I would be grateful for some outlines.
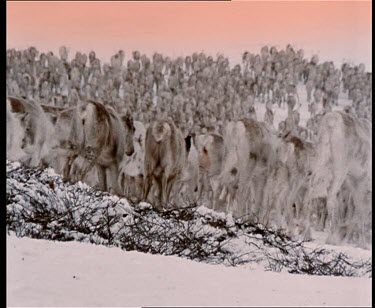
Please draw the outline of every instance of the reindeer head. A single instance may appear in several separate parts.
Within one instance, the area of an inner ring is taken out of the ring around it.
[[[36,136],[35,136],[37,128],[37,124],[35,120],[29,113],[25,113],[25,115],[21,117],[20,122],[22,128],[24,132],[24,136],[22,139],[21,148],[24,149],[35,144],[35,142]]]

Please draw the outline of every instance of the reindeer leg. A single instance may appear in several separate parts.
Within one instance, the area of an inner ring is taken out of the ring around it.
[[[64,182],[65,181],[70,181],[71,179],[71,169],[73,164],[75,160],[78,156],[79,155],[73,154],[71,155],[69,155],[65,161],[62,172]]]
[[[108,187],[107,186],[107,181],[106,168],[103,166],[97,165],[98,173],[98,181],[99,179],[98,187],[102,192],[107,191]]]
[[[348,215],[349,219],[346,219],[346,224],[348,227],[347,233],[345,237],[345,241],[352,240],[356,232],[358,237],[355,239],[359,247],[366,248],[365,227],[366,221],[368,221],[368,213],[370,209],[368,205],[372,203],[366,198],[368,191],[367,192],[368,187],[366,185],[366,178],[355,185],[356,179],[353,178],[352,181],[349,181],[352,193],[351,195],[353,202],[353,213]]]
[[[165,187],[165,197],[164,195],[165,200],[165,204],[167,204],[168,203],[170,199],[170,195],[173,187],[174,187],[175,178],[176,178],[175,176],[171,176],[166,180]],[[178,197],[178,192],[177,195]]]
[[[162,208],[167,206],[167,185],[168,179],[164,173],[163,175],[160,182],[159,199],[160,204]]]
[[[109,172],[111,181],[109,184],[110,184],[110,187],[108,187],[108,191],[109,190],[112,192],[117,195],[121,195],[121,190],[117,180],[118,176],[118,165],[116,162],[112,162],[114,163],[110,164],[108,168],[107,168]],[[107,184],[108,186],[108,183]]]
[[[273,194],[275,187],[273,187],[274,182],[273,177],[275,176],[275,172],[274,171],[268,179],[267,178],[266,184],[264,188],[265,193],[263,197],[262,204],[262,210],[263,208],[262,214],[259,218],[261,223],[267,225],[269,221],[270,213],[272,209],[275,202],[274,201]],[[247,205],[248,207],[248,202]]]
[[[143,196],[143,200],[146,202],[153,202],[149,200],[148,201],[148,196],[150,192],[150,188],[151,190],[153,180],[151,175],[146,175],[144,179],[144,185]]]
[[[36,151],[32,154],[30,162],[30,167],[38,167],[39,163],[40,151],[40,149]]]
[[[327,219],[329,235],[327,239],[327,244],[338,244],[341,240],[339,233],[340,227],[339,229],[339,225],[338,204],[337,195],[344,181],[344,177],[340,178],[342,179],[335,178],[327,197],[327,205],[328,215]]]
[[[214,206],[214,210],[221,212],[219,211],[225,212],[226,206],[228,202],[228,198],[229,192],[226,184],[224,187],[220,187],[223,189],[218,190],[218,195],[216,199],[216,202]],[[223,194],[223,198],[219,198],[222,196]]]
[[[118,177],[118,185],[120,192],[121,190],[121,195],[127,196],[128,195],[125,189],[126,189],[125,177],[126,177],[125,173],[124,172],[120,172],[119,176]]]

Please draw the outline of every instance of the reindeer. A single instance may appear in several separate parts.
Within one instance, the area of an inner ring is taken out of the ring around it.
[[[7,132],[6,141],[7,141],[6,148],[6,152],[7,158],[15,161],[21,159],[22,156],[25,155],[24,151],[20,148],[21,142],[23,135],[22,129],[20,121],[15,114],[11,112],[10,107],[9,109],[7,105],[6,112],[6,134]]]
[[[318,156],[313,166],[311,178],[309,185],[309,191],[306,197],[306,202],[310,203],[317,198],[326,198],[327,215],[327,225],[329,233],[327,240],[328,243],[336,244],[344,240],[355,239],[362,248],[368,242],[366,224],[369,224],[368,219],[371,214],[371,184],[372,180],[370,172],[372,164],[371,154],[372,150],[371,133],[371,125],[370,121],[357,119],[346,113],[337,111],[326,113],[321,119],[318,133],[317,150]],[[341,220],[339,214],[341,205],[338,199],[339,193],[343,186],[344,181],[350,190],[354,206],[354,212],[352,216],[349,220]]]
[[[133,144],[134,142],[134,153],[129,157],[124,156],[124,158],[119,166],[119,173],[118,182],[123,194],[129,198],[140,200],[142,197],[144,177],[144,169],[145,147],[145,143],[146,129],[142,122],[134,121],[134,126],[135,128]]]
[[[112,107],[106,107],[100,103],[95,101],[89,100],[85,104],[81,104],[76,108],[69,139],[70,148],[71,150],[65,162],[63,173],[64,179],[73,181],[82,180],[95,165],[98,171],[99,189],[106,191],[111,191],[120,194],[121,192],[117,185],[118,171],[118,165],[123,159],[124,155],[130,156],[134,153],[133,137],[135,129],[134,128],[132,116],[128,113],[124,115],[120,118]],[[84,163],[72,174],[72,168],[74,161],[79,157],[84,158]],[[111,180],[112,187],[109,186],[109,180]],[[108,179],[107,171],[111,175]]]
[[[207,207],[215,209],[215,198],[219,183],[224,157],[224,141],[222,136],[214,133],[209,133],[196,136],[195,139],[198,154],[199,174],[199,190],[198,194],[200,199],[204,202],[207,202]]]
[[[264,123],[251,119],[245,119],[235,122],[229,122],[224,131],[224,161],[220,177],[220,184],[215,201],[217,209],[221,210],[232,211],[234,215],[240,216],[253,213],[258,214],[259,208],[258,203],[262,198],[262,186],[264,182],[268,167],[274,159],[274,152],[270,143],[270,132]]]
[[[177,179],[173,187],[172,192],[175,202],[183,202],[183,206],[187,204],[188,205],[194,204],[198,199],[199,195],[199,160],[197,148],[195,142],[195,138],[188,133],[185,139],[185,147],[187,158],[180,175]]]
[[[274,115],[272,109],[272,103],[269,99],[266,104],[266,111],[264,115],[264,123],[265,123],[271,128],[273,127],[274,117]]]
[[[181,175],[184,167],[187,161],[187,154],[185,142],[181,132],[172,121],[168,120],[162,121],[155,121],[147,128],[145,144],[145,155],[144,170],[145,174],[144,183],[144,192],[143,199],[152,202],[159,208],[166,207],[170,199],[170,194],[174,184]],[[156,200],[153,196],[149,198],[150,191],[155,182],[158,187],[158,197]]]
[[[7,110],[9,110],[19,122],[22,130],[23,137],[21,141],[21,149],[27,154],[21,158],[22,162],[30,166],[36,167],[40,164],[41,158],[48,149],[48,147],[54,134],[50,134],[51,130],[51,126],[43,110],[39,104],[32,100],[27,100],[20,98],[12,97],[8,97],[7,102]]]
[[[311,173],[312,163],[315,158],[315,149],[313,144],[305,141],[296,135],[291,130],[288,133],[281,135],[273,141],[274,149],[277,155],[277,158],[271,167],[264,190],[266,195],[263,200],[262,209],[263,216],[260,216],[261,221],[266,224],[270,221],[270,215],[272,210],[277,213],[272,222],[278,227],[286,228],[291,234],[295,234],[295,229],[299,224],[302,219],[303,203],[299,200],[300,194],[305,192],[308,176]]]

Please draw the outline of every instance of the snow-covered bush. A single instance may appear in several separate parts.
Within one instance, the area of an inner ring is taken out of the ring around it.
[[[262,264],[267,270],[278,271],[285,270],[292,273],[302,273],[316,275],[371,276],[371,259],[366,261],[354,260],[343,254],[324,249],[314,249],[306,247],[305,243],[294,241],[281,231],[268,228],[256,222],[234,220],[232,216],[215,212],[204,207],[189,206],[185,208],[157,211],[148,203],[131,204],[126,199],[97,191],[82,183],[71,185],[63,182],[60,176],[55,174],[52,169],[41,170],[23,166],[17,163],[7,161],[7,184],[6,199],[7,231],[13,231],[18,236],[24,236],[63,241],[75,240],[120,247],[125,250],[135,250],[148,253],[179,256],[203,262],[234,266],[249,263]]]

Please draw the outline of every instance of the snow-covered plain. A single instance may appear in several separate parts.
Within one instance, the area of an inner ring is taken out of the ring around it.
[[[50,307],[65,306],[83,307],[94,306],[114,306],[131,307],[138,306],[226,306],[340,306],[371,306],[371,279],[361,278],[310,276],[268,272],[247,266],[233,267],[226,267],[222,265],[212,265],[191,261],[177,257],[153,255],[136,252],[125,252],[120,249],[75,242],[57,242],[16,237],[12,235],[7,235],[7,306],[46,306]]]

